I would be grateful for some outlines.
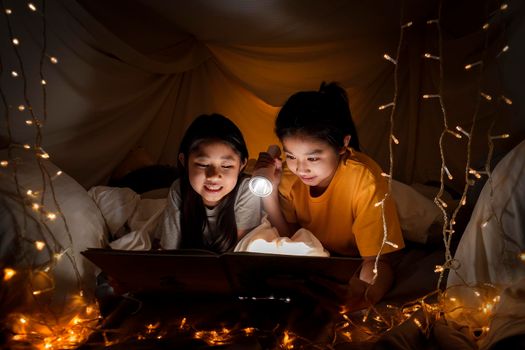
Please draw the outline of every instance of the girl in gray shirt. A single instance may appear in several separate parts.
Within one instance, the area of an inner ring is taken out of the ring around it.
[[[156,236],[160,238],[160,244],[163,249],[194,248],[210,250],[219,253],[233,250],[239,239],[261,223],[261,207],[260,198],[251,193],[248,186],[248,179],[242,172],[248,160],[248,152],[242,133],[232,121],[219,114],[198,116],[188,128],[181,142],[178,158],[178,166],[182,174],[173,184],[170,189],[167,206],[156,229]]]

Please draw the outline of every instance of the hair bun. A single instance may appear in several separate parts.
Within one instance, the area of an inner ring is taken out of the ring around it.
[[[324,81],[320,84],[319,93],[328,95],[336,99],[345,102],[343,103],[348,103],[348,98],[345,89],[338,84],[337,82],[333,82],[327,83]]]

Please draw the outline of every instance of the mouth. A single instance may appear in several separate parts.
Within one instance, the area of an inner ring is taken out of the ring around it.
[[[308,177],[304,176],[300,176],[300,179],[304,182],[312,182],[315,178],[315,176]]]
[[[206,184],[205,183],[204,188],[207,192],[213,193],[217,193],[221,191],[223,187],[219,185],[213,184]]]

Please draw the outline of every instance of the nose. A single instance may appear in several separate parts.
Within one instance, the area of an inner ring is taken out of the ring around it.
[[[308,172],[309,172],[307,167],[305,163],[299,160],[297,160],[296,165],[296,173],[300,175],[305,174]]]
[[[212,179],[221,177],[220,176],[220,172],[218,168],[214,166],[207,166],[205,174],[207,179]]]

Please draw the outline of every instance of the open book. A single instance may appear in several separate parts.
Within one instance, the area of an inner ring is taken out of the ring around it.
[[[167,250],[135,251],[104,249],[89,249],[81,253],[119,283],[126,290],[136,293],[165,293],[185,295],[216,295],[243,296],[272,295],[279,292],[270,281],[293,281],[297,283],[307,283],[311,275],[319,275],[340,282],[348,282],[362,262],[361,258],[345,257],[324,257],[268,254],[244,252],[235,252],[219,254],[203,250]]]

